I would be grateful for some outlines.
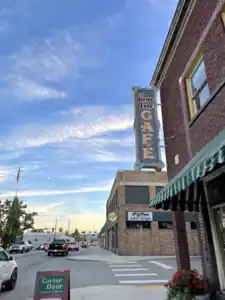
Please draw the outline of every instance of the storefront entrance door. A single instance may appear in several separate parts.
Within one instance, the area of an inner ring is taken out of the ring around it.
[[[214,207],[212,207],[214,220],[215,224],[216,233],[217,235],[218,249],[220,252],[221,262],[218,267],[222,269],[223,271],[223,278],[225,274],[225,204]],[[223,286],[225,286],[225,282],[224,281]]]

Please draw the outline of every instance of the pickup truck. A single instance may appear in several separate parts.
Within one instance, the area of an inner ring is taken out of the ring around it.
[[[47,252],[48,252],[48,256],[52,255],[52,254],[54,255],[59,254],[64,255],[62,256],[68,255],[69,247],[68,242],[67,244],[66,240],[62,239],[55,239],[49,246]]]

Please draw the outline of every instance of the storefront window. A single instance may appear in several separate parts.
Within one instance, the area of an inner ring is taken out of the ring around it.
[[[195,222],[190,222],[191,231],[192,230],[196,230],[197,228],[197,223]]]
[[[169,221],[164,221],[166,222],[158,222],[158,228],[161,229],[172,229],[173,227],[173,223]]]
[[[213,208],[213,213],[216,227],[218,242],[221,254],[222,260],[222,265],[225,266],[225,206],[219,206],[221,207]]]
[[[126,227],[129,229],[151,229],[151,222],[149,221],[127,221],[126,223]]]

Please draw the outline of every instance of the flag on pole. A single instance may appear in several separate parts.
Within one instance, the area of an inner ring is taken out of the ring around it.
[[[19,183],[20,171],[20,167],[18,170],[16,181],[17,179],[17,185]]]

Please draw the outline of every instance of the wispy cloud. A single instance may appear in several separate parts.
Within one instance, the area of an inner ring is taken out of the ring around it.
[[[5,181],[6,179],[7,181],[8,175],[8,168],[6,167],[0,167],[0,183]]]
[[[0,154],[0,161],[5,161],[12,160],[16,159],[20,157],[25,154],[24,150],[20,149],[22,150],[10,151],[1,151]]]
[[[92,161],[101,162],[130,162],[134,161],[134,157],[130,155],[130,156],[118,154],[116,154],[112,152],[104,150],[99,150],[91,159]],[[87,160],[88,162],[88,157]]]
[[[10,69],[8,79],[9,88],[10,88],[15,96],[25,100],[50,99],[63,98],[67,95],[65,91],[59,91],[51,87],[51,85],[68,78],[72,76],[74,81],[78,78],[82,77],[82,70],[89,68],[89,69],[98,68],[103,56],[101,53],[100,40],[98,44],[96,35],[96,40],[92,40],[95,28],[91,26],[86,26],[83,30],[83,36],[79,35],[81,31],[74,27],[67,31],[61,31],[50,37],[37,42],[30,43],[23,46],[21,50],[11,56],[10,63]]]
[[[4,8],[0,10],[0,17],[9,16],[13,15],[14,13],[14,11],[12,9]]]
[[[12,89],[13,94],[17,97],[22,101],[27,101],[39,100],[52,99],[65,98],[67,94],[65,92],[59,91],[56,89],[50,88],[43,85],[41,85],[33,81],[20,77],[9,76],[11,81],[13,82]]]
[[[33,190],[19,191],[19,196],[22,197],[46,196],[61,195],[65,195],[81,193],[85,193],[100,192],[109,191],[111,187],[111,185],[107,184],[106,185],[98,186],[91,186],[83,187],[75,189],[61,190]],[[10,192],[0,193],[0,198],[13,197],[15,196],[15,191],[8,191]]]
[[[80,118],[78,116],[74,119],[73,114],[70,118],[66,117],[64,121],[60,123],[51,125],[46,125],[33,124],[18,128],[15,128],[8,137],[4,139],[0,139],[0,148],[7,149],[11,149],[12,147],[19,148],[24,148],[37,147],[49,144],[64,142],[72,138],[82,139],[86,139],[102,135],[111,132],[119,132],[131,128],[133,123],[133,117],[130,109],[122,106],[116,109],[113,107],[101,107],[100,114],[94,113],[91,116],[91,109],[98,112],[98,107],[96,106],[87,111],[85,108],[80,107],[82,114]]]
[[[59,201],[61,202],[55,202],[48,204],[45,205],[41,204],[43,205],[32,204],[28,204],[28,207],[27,212],[36,212],[40,214],[44,213],[48,213],[54,209],[54,211],[63,206],[65,202],[63,201]]]

